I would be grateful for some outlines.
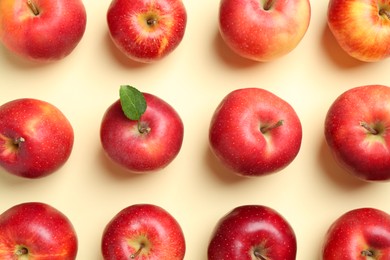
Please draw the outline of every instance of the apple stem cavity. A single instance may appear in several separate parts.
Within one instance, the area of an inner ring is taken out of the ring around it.
[[[261,133],[265,134],[267,132],[278,127],[283,125],[284,121],[282,120],[277,121],[275,124],[274,124],[261,127],[260,129]]]
[[[276,1],[277,0],[269,0],[265,1],[265,2],[263,6],[264,10],[268,11],[269,10],[271,9]]]
[[[143,243],[141,243],[139,249],[134,253],[130,255],[131,260],[132,259],[136,259],[135,258],[140,255],[141,252],[145,246],[145,244]]]
[[[378,131],[374,128],[370,126],[365,122],[361,122],[360,125],[363,127],[369,132],[374,135],[380,134],[379,133],[379,131]]]
[[[20,247],[16,250],[15,254],[18,256],[21,256],[29,254],[28,253],[28,249],[25,247]]]
[[[159,22],[158,21],[156,18],[152,17],[149,17],[151,18],[148,18],[146,22],[148,26],[152,27],[157,26],[155,25]]]
[[[37,6],[32,2],[34,1],[28,0],[27,0],[27,4],[28,6],[36,17],[37,16],[40,14],[39,8],[38,10]]]

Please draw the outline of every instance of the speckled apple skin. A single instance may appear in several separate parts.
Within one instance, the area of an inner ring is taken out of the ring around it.
[[[148,63],[160,60],[172,53],[180,44],[185,34],[187,21],[187,13],[182,0],[134,0],[130,1],[126,0],[113,0],[110,5],[107,12],[107,22],[110,36],[114,44],[121,52],[125,56],[135,61],[143,63]],[[153,25],[147,23],[150,18],[156,19]]]
[[[311,16],[311,9],[310,2],[306,0],[270,1],[248,0],[221,0],[219,10],[219,30],[222,38],[227,45],[231,49],[237,54],[245,58],[256,61],[267,62],[274,60],[283,56],[292,51],[300,43],[309,27]],[[266,10],[265,5],[266,2],[273,2],[270,8]]]
[[[327,232],[324,238],[324,242],[322,247],[321,256],[321,260],[364,260],[368,259],[385,260],[390,259],[390,216],[384,211],[374,208],[358,208],[349,211],[343,214],[332,223]],[[372,253],[372,256],[364,255],[364,252],[368,252]]]
[[[112,218],[103,231],[101,248],[104,260],[121,259],[130,259],[131,255],[137,252],[141,243],[144,243],[145,246],[143,250],[135,260],[139,259],[148,260],[183,260],[185,255],[186,247],[184,234],[177,220],[167,211],[161,207],[151,204],[134,204],[123,209]]]
[[[46,260],[72,260],[76,259],[78,248],[78,240],[76,232],[70,220],[61,212],[55,208],[47,204],[38,202],[27,202],[11,207],[0,215],[0,259],[23,259]],[[23,258],[16,256],[16,250],[22,247],[28,249],[28,255]]]
[[[10,101],[0,106],[0,166],[10,173],[27,178],[40,178],[52,174],[65,164],[68,160],[72,152],[74,140],[74,132],[71,123],[61,111],[53,105],[45,101],[28,98],[23,98]],[[20,138],[25,139],[17,147],[13,145],[13,141]]]
[[[325,140],[333,156],[338,164],[348,173],[361,180],[368,181],[390,181],[390,136],[387,131],[390,127],[390,87],[382,85],[366,85],[349,89],[336,98],[329,108],[325,118],[324,129]],[[381,130],[377,135],[372,134],[360,124],[364,122],[372,127]]]
[[[181,150],[184,134],[184,126],[180,116],[173,107],[163,100],[156,96],[148,93],[143,93],[147,106],[145,113],[140,117],[140,123],[149,127],[150,131],[147,133],[141,133],[138,129],[138,122],[135,120],[131,120],[124,115],[119,99],[106,110],[101,123],[100,134],[101,143],[104,151],[111,160],[126,169],[134,173],[143,173],[154,172],[168,166],[176,157]]]
[[[211,236],[208,248],[208,260],[219,260],[223,259],[240,260],[272,259],[273,260],[295,260],[297,249],[297,243],[295,234],[293,228],[281,214],[269,207],[261,205],[244,205],[235,208],[220,219],[217,224]],[[263,258],[254,256],[255,251],[262,254]]]
[[[0,3],[0,41],[12,52],[25,59],[35,62],[50,62],[62,59],[69,55],[76,47],[82,39],[86,28],[87,16],[85,8],[81,0],[32,0],[39,11],[38,15],[34,14],[27,4],[27,1],[11,0],[2,0]]]
[[[262,176],[277,172],[283,169],[293,161],[299,152],[302,139],[302,128],[300,120],[297,114],[291,105],[276,95],[264,89],[256,88],[245,88],[235,90],[226,95],[216,109],[211,119],[209,131],[209,139],[210,147],[212,151],[222,164],[238,175],[251,177],[256,176]],[[261,132],[261,128],[275,124],[280,120],[284,121],[282,125],[264,133]]]

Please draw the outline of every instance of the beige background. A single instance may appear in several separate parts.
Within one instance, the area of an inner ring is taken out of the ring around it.
[[[0,212],[20,202],[39,201],[51,204],[67,215],[75,226],[79,240],[78,260],[101,259],[100,245],[101,235],[106,223],[121,209],[134,203],[152,203],[164,207],[179,221],[185,234],[187,246],[186,259],[191,260],[205,259],[210,235],[218,219],[235,207],[244,204],[263,204],[276,209],[289,221],[296,233],[298,245],[297,259],[318,259],[322,240],[329,225],[341,214],[350,209],[366,206],[376,207],[390,212],[388,200],[390,184],[366,184],[351,178],[335,164],[324,141],[323,124],[327,109],[336,97],[347,89],[364,84],[389,84],[388,71],[390,60],[372,64],[357,62],[342,52],[331,35],[326,24],[327,1],[312,1],[312,16],[308,32],[295,50],[274,62],[259,63],[243,60],[228,50],[219,36],[217,21],[219,2],[205,0],[185,1],[188,14],[186,34],[180,46],[167,58],[157,63],[146,65],[137,64],[126,59],[114,47],[109,37],[105,17],[110,0],[84,0],[88,18],[85,36],[73,53],[64,60],[48,65],[33,65],[16,58],[0,46],[0,103],[23,97],[37,98],[50,102],[60,108],[72,123],[75,133],[74,149],[68,163],[56,173],[43,179],[29,180],[15,177],[0,169]],[[215,108],[222,98],[232,90],[246,87],[257,87],[269,90],[289,102],[297,111],[303,126],[303,138],[301,150],[294,162],[279,173],[262,178],[246,179],[234,176],[219,165],[208,149],[208,126]],[[171,104],[181,114],[185,127],[184,141],[180,154],[167,168],[157,173],[141,176],[129,175],[108,161],[102,153],[99,137],[100,122],[105,109],[118,98],[118,89],[120,84],[129,84],[159,96]]]

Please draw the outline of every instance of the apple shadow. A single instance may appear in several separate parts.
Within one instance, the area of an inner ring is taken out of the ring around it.
[[[147,173],[137,173],[131,172],[131,171],[112,161],[105,153],[103,149],[99,149],[98,156],[97,154],[97,159],[100,163],[102,168],[106,174],[118,180],[125,180],[137,178],[141,178],[143,176],[147,175],[154,174],[153,172]]]
[[[3,169],[0,169],[0,174],[1,182],[6,184],[7,187],[23,185],[27,184],[32,181],[31,180],[27,178],[20,177],[12,174]]]
[[[5,58],[9,63],[10,65],[19,70],[24,70],[39,69],[45,67],[51,66],[53,64],[57,62],[58,61],[40,62],[35,62],[19,56],[18,55],[13,53],[7,49],[3,46],[0,46],[0,56]]]
[[[363,188],[370,184],[369,182],[366,182],[355,177],[351,174],[345,170],[338,164],[328,146],[325,139],[323,139],[318,156],[319,164],[324,170],[330,180],[340,186],[340,187],[352,190]]]
[[[235,172],[223,165],[213,153],[210,148],[207,144],[205,154],[205,162],[215,178],[224,183],[229,184],[241,183],[241,182],[250,180],[253,178],[251,177],[240,176],[235,173]],[[252,177],[255,178],[257,177]]]
[[[367,62],[360,61],[352,57],[343,50],[337,42],[329,28],[328,24],[326,22],[325,24],[322,36],[322,46],[325,51],[330,58],[335,64],[341,68],[343,68],[347,69],[362,66],[367,65]]]
[[[34,187],[35,188],[42,185],[49,185],[53,178],[61,178],[60,174],[61,175],[66,175],[65,171],[61,170],[62,167],[47,175],[36,178],[32,178],[24,177],[13,174],[2,168],[0,170],[0,181],[4,186],[9,187],[15,187],[15,189],[25,190],[23,189],[26,188],[30,188]]]
[[[141,68],[146,67],[152,65],[152,63],[144,63],[133,60],[128,57],[117,48],[112,40],[110,35],[109,32],[106,32],[104,40],[105,40],[105,44],[108,50],[108,51],[111,55],[118,63],[124,67],[129,68]]]
[[[226,64],[231,67],[239,69],[244,69],[248,67],[258,66],[263,64],[263,62],[255,61],[242,57],[237,54],[226,45],[219,32],[219,30],[217,30],[215,34],[213,46],[218,57]]]

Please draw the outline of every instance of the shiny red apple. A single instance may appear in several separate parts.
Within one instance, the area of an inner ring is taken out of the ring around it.
[[[244,205],[235,208],[220,219],[213,232],[208,247],[208,260],[220,260],[224,259],[245,260],[266,260],[270,259],[287,260],[295,260],[297,248],[297,244],[294,230],[283,216],[272,208],[260,205]]]
[[[119,99],[110,106],[106,111],[101,122],[100,137],[103,149],[110,159],[119,165],[132,172],[137,173],[142,173],[160,170],[165,167],[173,161],[179,153],[183,141],[184,131],[183,123],[179,115],[172,106],[157,96],[147,93],[142,93],[132,87],[125,85],[121,87],[122,94]],[[135,111],[135,117],[132,117],[132,113],[126,113],[128,107],[131,111],[136,106],[137,102],[141,102],[142,112]],[[130,96],[135,94],[136,98],[126,99]]]
[[[46,176],[53,173],[66,163],[72,151],[74,139],[74,134],[73,129],[69,121],[61,111],[53,105],[45,101],[29,98],[23,98],[10,101],[0,106],[0,166],[7,171],[18,176],[29,178],[38,178]]]
[[[386,181],[390,180],[390,108],[390,87],[382,85],[365,85],[350,89],[341,94],[332,104],[328,110],[325,121],[324,133],[326,141],[335,159],[341,167],[353,176],[366,181]]]
[[[292,51],[299,43],[306,33],[310,22],[311,13],[311,9],[309,0],[291,0],[287,1],[269,0],[257,1],[259,0],[221,0],[219,10],[219,30],[223,40],[234,52],[241,56],[252,60],[265,62],[274,60]]]
[[[184,37],[187,20],[187,15],[185,7],[182,0],[113,0],[110,5],[107,14],[107,21],[111,38],[118,49],[129,58],[136,61],[145,63],[157,61],[165,57],[178,47]]]
[[[150,204],[135,204],[125,208],[115,215],[106,226],[103,233],[101,247],[104,260],[121,259],[150,260],[183,260],[186,248],[184,234],[177,220],[168,212],[164,209],[158,206]]]
[[[346,212],[334,221],[328,230],[325,236],[321,255],[323,260],[355,260],[360,259],[369,260],[386,260],[390,259],[390,215],[384,211],[374,208],[359,208]]]
[[[74,50],[81,40],[85,31],[87,18],[85,8],[81,0],[2,0],[0,3],[0,40],[7,49],[21,57],[32,61],[45,62],[59,60],[67,56]]]
[[[209,132],[209,142],[212,151],[222,164],[240,176],[262,176],[282,170],[293,161],[299,152],[302,138],[302,127],[299,118],[292,106],[284,100],[272,93],[264,89],[256,88],[246,88],[235,90],[231,92],[223,99],[214,112],[210,125]]]
[[[78,242],[77,235],[73,226],[69,219],[61,212],[55,208],[47,204],[38,202],[26,202],[11,207],[0,215],[0,259],[5,260],[58,260],[72,260],[76,259],[78,248]]]

